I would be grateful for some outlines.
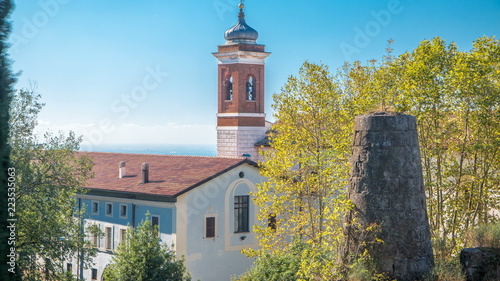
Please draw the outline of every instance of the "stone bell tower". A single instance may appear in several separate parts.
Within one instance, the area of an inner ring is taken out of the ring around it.
[[[225,32],[226,44],[218,46],[218,52],[212,54],[218,59],[218,103],[217,126],[217,156],[250,156],[255,160],[259,160],[258,148],[254,145],[264,138],[266,132],[264,106],[264,77],[265,59],[271,54],[265,51],[265,46],[256,43],[258,32],[249,26],[245,21],[244,6],[241,2],[239,8],[238,22]]]

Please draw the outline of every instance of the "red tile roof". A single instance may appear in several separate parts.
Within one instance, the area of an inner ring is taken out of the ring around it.
[[[194,188],[215,177],[240,165],[246,163],[257,166],[255,162],[249,160],[243,157],[236,157],[232,158],[226,157],[179,156],[167,155],[139,154],[91,152],[78,152],[79,154],[90,156],[94,162],[93,172],[95,177],[89,180],[86,187],[92,190],[96,190],[168,196],[175,197]],[[149,163],[149,182],[145,184],[141,183],[142,177],[141,164],[145,162]],[[118,165],[121,161],[126,161],[126,177],[118,179],[119,171]]]

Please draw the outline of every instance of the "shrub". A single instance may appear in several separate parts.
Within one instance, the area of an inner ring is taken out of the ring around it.
[[[463,273],[461,265],[457,258],[447,259],[435,259],[435,266],[430,276],[426,277],[424,281],[465,281],[465,276]]]
[[[238,281],[291,281],[298,280],[298,273],[302,259],[302,254],[306,246],[299,241],[294,241],[290,247],[290,251],[288,252],[276,254],[269,254],[258,257],[254,263],[251,269],[241,276],[232,280]]]
[[[500,248],[500,223],[495,223],[491,224],[487,224],[481,225],[476,228],[468,233],[466,243],[468,247],[485,247]]]

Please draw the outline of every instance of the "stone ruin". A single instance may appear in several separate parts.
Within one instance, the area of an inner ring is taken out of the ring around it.
[[[415,117],[398,113],[380,112],[356,117],[355,124],[355,131],[351,162],[351,172],[348,195],[355,208],[346,215],[346,221],[353,223],[348,225],[344,229],[347,235],[347,240],[344,255],[352,254],[354,250],[360,252],[359,245],[365,245],[362,250],[366,249],[375,262],[376,269],[395,279],[412,281],[421,279],[431,271],[434,263],[430,232],[426,208],[426,199],[423,182],[421,161]],[[366,228],[376,224],[379,229],[371,235],[367,234]],[[375,237],[382,240],[382,243],[373,243]]]

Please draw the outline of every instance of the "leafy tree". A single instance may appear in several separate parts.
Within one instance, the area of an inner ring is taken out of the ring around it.
[[[13,244],[9,244],[8,239],[10,235],[10,230],[6,227],[10,224],[7,220],[9,216],[7,207],[9,202],[8,198],[9,178],[9,168],[11,168],[10,159],[10,148],[8,144],[9,126],[9,108],[11,100],[11,95],[13,91],[13,85],[15,79],[11,71],[11,64],[7,53],[9,45],[7,41],[9,35],[11,31],[11,23],[7,20],[14,6],[10,0],[2,0],[0,3],[0,207],[0,271],[4,280],[13,280],[14,274],[8,270],[12,268],[9,264],[11,252],[10,250]]]
[[[372,64],[364,66],[357,62],[347,72],[346,77],[353,78],[348,83],[351,88],[355,88],[355,95],[362,95],[369,91],[393,110],[417,116],[426,191],[428,199],[427,203],[432,235],[435,242],[435,252],[442,257],[448,256],[463,246],[466,230],[473,228],[479,224],[485,224],[495,219],[488,211],[499,207],[500,167],[500,42],[492,38],[482,37],[473,42],[473,48],[469,51],[459,51],[454,43],[448,44],[441,38],[437,37],[431,40],[422,41],[415,50],[383,61],[380,65]],[[361,90],[357,85],[366,86]]]
[[[423,41],[415,50],[396,57],[392,56],[391,40],[387,49],[388,53],[380,63],[373,60],[364,65],[360,62],[346,63],[333,77],[326,66],[304,63],[297,76],[291,76],[279,94],[274,95],[275,116],[278,121],[274,128],[273,149],[265,153],[261,172],[269,180],[261,185],[254,201],[260,208],[259,219],[261,223],[253,229],[259,234],[260,250],[244,250],[247,255],[257,257],[255,267],[248,273],[272,272],[273,268],[263,269],[267,266],[275,267],[267,258],[285,257],[291,252],[289,242],[296,239],[308,245],[299,255],[300,265],[295,276],[304,280],[346,278],[345,268],[356,269],[356,265],[367,264],[362,261],[342,265],[337,253],[342,242],[341,217],[349,207],[345,194],[347,184],[351,139],[354,117],[375,110],[392,110],[417,116],[430,224],[437,257],[447,257],[463,245],[465,230],[496,220],[489,211],[500,207],[500,119],[500,42],[492,38],[483,37],[476,40],[471,51],[459,51],[455,44],[448,44],[438,37]],[[358,253],[369,264],[370,258]],[[373,278],[384,278],[373,271]]]
[[[394,86],[399,96],[394,98],[394,107],[398,110],[406,111],[417,116],[420,135],[425,184],[428,197],[428,209],[431,228],[435,240],[442,242],[437,253],[444,256],[462,246],[465,232],[481,223],[488,223],[493,218],[488,211],[499,207],[499,198],[494,195],[500,192],[500,86],[500,46],[499,41],[484,37],[475,41],[471,52],[460,52],[453,43],[448,45],[440,38],[422,42],[415,51],[400,56],[390,67],[397,73],[394,78],[401,82]]]
[[[158,228],[152,225],[149,213],[148,213],[145,220],[138,226],[136,230],[130,229],[126,232],[125,239],[118,247],[113,258],[112,263],[106,268],[104,280],[131,281],[161,281],[165,280],[178,281],[191,280],[190,276],[184,264],[184,260],[178,260],[172,250],[161,242],[158,233]]]
[[[19,278],[23,280],[67,280],[63,262],[77,256],[83,259],[83,263],[90,263],[89,257],[96,253],[88,242],[84,241],[85,234],[81,218],[84,210],[75,209],[76,203],[75,194],[85,192],[82,188],[85,182],[91,175],[92,163],[91,159],[74,153],[78,149],[81,138],[76,137],[71,131],[69,135],[46,133],[42,141],[38,140],[34,133],[34,129],[37,123],[37,115],[43,105],[39,101],[40,96],[31,91],[21,90],[14,95],[10,112],[10,143],[12,147],[11,157],[13,166],[16,170],[16,209],[18,218],[17,239],[16,245],[19,256]]]
[[[290,251],[290,239],[296,239],[307,245],[300,254],[300,265],[296,277],[304,279],[333,279],[340,274],[338,251],[342,243],[342,218],[349,206],[345,191],[347,184],[349,165],[347,160],[350,152],[350,136],[352,132],[353,116],[361,110],[365,110],[365,105],[352,106],[352,101],[358,98],[343,93],[326,66],[305,62],[301,68],[298,76],[290,76],[287,83],[278,94],[274,94],[274,108],[278,122],[273,128],[277,133],[273,136],[273,149],[265,153],[261,171],[262,175],[268,180],[260,185],[254,201],[259,206],[260,212],[258,216],[262,223],[253,228],[259,234],[260,246],[259,251],[245,250],[248,255],[257,256],[262,260],[269,256],[273,257]],[[272,220],[272,227],[267,223]]]

